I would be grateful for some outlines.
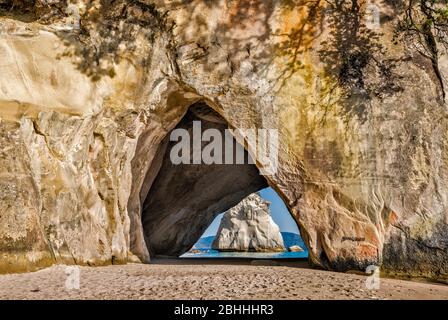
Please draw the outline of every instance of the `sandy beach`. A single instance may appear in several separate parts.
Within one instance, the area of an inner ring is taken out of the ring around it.
[[[58,265],[32,273],[0,275],[0,299],[301,299],[448,299],[448,285],[381,278],[379,290],[369,290],[366,286],[366,276],[309,269],[306,262],[231,260],[220,261],[214,260],[195,260],[191,259],[181,260],[158,259],[152,264],[134,264],[99,267],[79,267],[79,289],[67,287],[67,273],[72,272],[66,266]]]

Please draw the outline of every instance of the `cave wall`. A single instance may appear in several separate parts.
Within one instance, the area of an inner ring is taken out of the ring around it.
[[[280,140],[278,170],[265,179],[283,198],[299,225],[314,265],[335,270],[364,270],[369,264],[379,264],[388,273],[446,279],[448,272],[448,235],[447,186],[448,166],[447,107],[443,94],[446,83],[439,81],[432,62],[406,40],[394,38],[397,22],[404,13],[399,5],[387,2],[381,4],[381,30],[367,29],[363,22],[366,5],[364,1],[305,2],[301,1],[190,1],[121,1],[95,6],[78,5],[84,30],[67,27],[67,16],[58,10],[39,19],[39,14],[29,22],[19,22],[17,10],[0,19],[0,55],[2,59],[0,85],[0,184],[0,271],[29,270],[58,262],[94,265],[148,258],[141,220],[142,205],[146,198],[145,180],[155,178],[147,174],[164,138],[179,122],[193,103],[202,100],[222,116],[232,128],[277,128]],[[447,64],[441,48],[440,71],[446,79]],[[249,152],[255,148],[247,140]]]

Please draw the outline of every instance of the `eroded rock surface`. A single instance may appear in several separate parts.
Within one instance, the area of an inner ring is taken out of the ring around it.
[[[434,49],[440,38],[424,37],[400,30],[407,4],[386,1],[379,4],[381,27],[377,29],[365,25],[368,1],[281,1],[267,0],[173,1],[157,0],[77,1],[69,11],[65,1],[1,1],[0,5],[0,163],[0,271],[25,271],[58,262],[94,265],[149,257],[142,225],[143,204],[158,170],[152,165],[166,136],[181,120],[191,104],[202,101],[221,115],[232,128],[277,128],[279,137],[278,171],[265,178],[283,198],[299,225],[313,265],[336,270],[363,269],[376,263],[390,273],[446,279],[448,274],[448,120],[445,93],[448,66],[443,44]],[[253,154],[255,147],[252,141],[242,141]],[[254,153],[258,166],[263,167],[262,159]],[[420,10],[416,1],[413,13]],[[76,23],[77,10],[81,24]]]
[[[225,212],[211,248],[221,251],[242,251],[265,252],[285,251],[285,249],[279,227],[273,220],[270,214],[270,203],[262,198],[258,193],[253,193],[245,198],[235,206]]]

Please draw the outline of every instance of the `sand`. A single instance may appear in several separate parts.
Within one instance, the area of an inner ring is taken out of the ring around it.
[[[0,275],[0,299],[444,299],[448,300],[448,285],[381,278],[379,290],[369,290],[366,286],[366,276],[360,275],[339,273],[310,269],[305,262],[253,262],[249,261],[183,260],[158,260],[153,264],[134,264],[99,267],[80,267],[79,289],[69,287],[76,286],[76,281],[66,283],[69,271],[66,266],[58,265],[32,273]]]

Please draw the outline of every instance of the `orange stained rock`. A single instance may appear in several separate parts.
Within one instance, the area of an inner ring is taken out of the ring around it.
[[[378,255],[378,248],[375,246],[368,244],[360,243],[356,248],[356,257],[361,260],[365,259],[368,260],[373,259],[377,259]]]
[[[299,52],[303,52],[309,49],[312,45],[319,30],[318,31],[319,22],[321,18],[321,11],[322,5],[320,0],[315,1],[300,1],[296,6],[284,6],[280,8],[281,12],[277,20],[277,28],[276,33],[280,38],[281,42],[289,46],[286,51],[292,53]]]

